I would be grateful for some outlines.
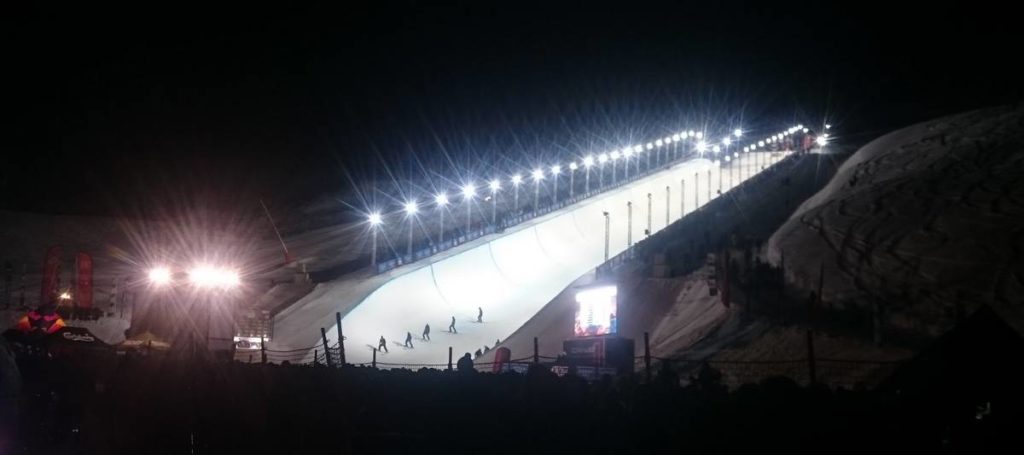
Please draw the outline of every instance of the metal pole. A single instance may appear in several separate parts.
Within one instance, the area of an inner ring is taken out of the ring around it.
[[[630,247],[632,246],[632,202],[628,200],[627,205],[627,246]]]
[[[625,181],[629,182],[629,168],[628,164],[629,158],[628,156],[624,156],[624,177]]]
[[[439,208],[440,212],[439,235],[439,247],[444,241],[444,216],[445,208],[442,204]]]
[[[670,186],[666,186],[666,220],[665,225],[667,228],[670,223]]]
[[[538,338],[534,336],[533,341],[533,362],[535,363],[539,363],[539,347]]]
[[[589,194],[590,190],[590,172],[591,166],[586,166],[585,177],[585,193]]]
[[[265,346],[265,340],[263,336],[261,336],[260,348],[261,358],[261,364],[266,364],[267,362],[267,356]]]
[[[535,194],[534,213],[537,213],[539,209],[539,188],[540,182],[539,180],[535,180]]]
[[[680,219],[682,219],[685,215],[685,179],[681,179],[681,194],[680,198],[681,208],[681,212]]]
[[[653,234],[652,227],[652,193],[647,193],[648,204],[647,217],[647,235]]]
[[[467,226],[466,231],[467,241],[468,239],[469,233],[471,229],[471,213],[472,203],[471,205],[472,200],[469,198],[466,199],[467,213]]]
[[[371,254],[371,266],[375,267],[377,263],[377,246],[378,226],[371,226],[372,231]]]
[[[555,205],[557,205],[558,187],[558,176],[557,174],[553,174],[553,192],[552,197],[554,206]]]
[[[496,223],[496,217],[497,195],[497,191],[495,190],[496,191],[492,191],[492,225]]]
[[[328,345],[325,328],[321,327],[320,329],[321,333],[323,346],[325,354],[326,362],[328,367],[333,367],[333,362],[331,358],[330,353],[328,349]]]
[[[452,363],[453,359],[453,348],[449,346],[448,351],[448,363],[447,367],[448,371],[452,371],[453,369]]]
[[[519,199],[518,195],[518,191],[519,185],[518,184],[514,184],[514,211],[518,213],[518,199]]]
[[[710,168],[708,171],[707,198],[707,202],[710,202],[711,198],[711,193],[712,171]]]
[[[341,322],[341,316],[340,312],[336,312],[336,320],[338,337],[339,351],[340,366],[346,365],[346,359],[344,345],[344,339]]]
[[[649,336],[648,332],[644,332],[644,352],[645,374],[647,383],[651,383],[651,360],[649,340]]]
[[[699,204],[699,193],[698,189],[699,183],[699,173],[695,173],[695,188],[694,192],[695,202],[695,210],[699,209],[700,205]]]
[[[372,362],[371,364],[372,368],[376,368],[376,364],[377,356],[378,349],[376,348],[373,349],[372,358]]]
[[[604,257],[604,261],[607,262],[609,258],[610,240],[610,223],[609,212],[603,212],[605,219],[605,240]]]
[[[616,165],[617,160],[613,159],[612,160],[612,185],[614,186],[616,183],[617,178]]]
[[[574,170],[570,170],[570,190],[569,195],[570,199],[574,197],[574,176],[575,172]]]
[[[407,247],[407,256],[409,256],[409,261],[412,262],[412,246],[413,236],[414,220],[411,214],[409,217],[409,227]]]

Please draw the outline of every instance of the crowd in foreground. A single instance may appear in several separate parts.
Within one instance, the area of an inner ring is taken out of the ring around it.
[[[467,370],[380,370],[362,367],[341,368],[177,361],[166,358],[137,358],[120,360],[111,372],[92,372],[67,360],[41,359],[19,362],[23,384],[14,412],[5,416],[2,453],[248,453],[313,453],[306,450],[327,450],[333,453],[396,453],[405,451],[459,453],[692,453],[785,450],[792,452],[852,452],[909,450],[920,453],[951,448],[978,452],[1009,440],[1021,414],[996,398],[979,407],[970,393],[941,396],[909,395],[893,390],[853,391],[801,386],[782,376],[727,391],[715,370],[707,367],[683,379],[664,368],[648,383],[641,376],[609,377],[591,383],[572,376],[559,377],[539,365],[525,374],[490,374]]]

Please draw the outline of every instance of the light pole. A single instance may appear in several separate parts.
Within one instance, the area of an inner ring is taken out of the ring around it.
[[[695,173],[695,188],[694,192],[695,202],[695,210],[698,210],[700,208],[699,199],[699,173]]]
[[[588,194],[590,193],[590,173],[591,169],[594,164],[594,158],[592,155],[588,155],[583,159],[583,163],[585,168],[585,193]]]
[[[553,180],[553,196],[552,194],[553,205],[557,205],[558,191],[558,176],[561,171],[560,165],[555,165],[551,167],[551,172]]]
[[[535,183],[535,191],[534,214],[539,213],[539,186],[542,179],[544,175],[543,170],[538,168],[533,171],[532,176]]]
[[[519,187],[522,181],[522,175],[518,174],[513,175],[511,180],[513,184],[514,190],[514,212],[518,213]]]
[[[418,210],[418,205],[414,200],[406,203],[404,207],[407,219],[409,220],[407,250],[407,256],[409,256],[409,261],[412,262],[412,246],[414,226],[415,216]]]
[[[666,209],[665,218],[666,220],[665,225],[667,228],[670,223],[670,186],[667,185],[665,188],[666,192]]]
[[[472,200],[475,195],[475,186],[471,183],[470,183],[466,185],[462,188],[464,200],[467,208],[467,216],[466,221],[467,225],[466,232],[467,240],[471,229],[471,216]]]
[[[649,236],[653,233],[652,228],[652,193],[647,193],[648,206],[647,215],[647,235]]]
[[[610,155],[611,160],[612,164],[612,185],[615,186],[617,180],[616,163],[621,154],[617,151],[613,151]]]
[[[500,188],[500,181],[496,179],[491,181],[489,186],[491,190],[492,196],[492,225],[496,224],[497,195]]]
[[[379,212],[373,212],[368,217],[368,221],[371,231],[371,266],[375,267],[377,263],[377,241],[379,226],[382,222],[382,218]]]
[[[708,180],[707,189],[707,196],[706,203],[709,203],[711,199],[712,173],[712,171],[709,167],[708,171],[708,175],[707,180]],[[717,168],[717,163],[716,166]]]
[[[603,185],[603,171],[605,163],[609,160],[608,155],[609,154],[603,153],[598,156],[598,162],[600,166],[599,173],[599,188],[603,190],[604,186]]]
[[[571,200],[574,196],[574,178],[575,172],[578,168],[577,162],[573,162],[569,164],[570,174],[570,189],[569,196]]]
[[[638,145],[633,147],[633,153],[636,157],[635,164],[635,173],[636,177],[640,177],[640,155],[642,152],[642,147]],[[628,166],[628,161],[627,164]]]
[[[682,219],[685,215],[685,179],[681,179],[681,193],[680,198],[681,208],[681,212],[680,219]]]
[[[444,241],[444,217],[445,207],[449,201],[447,196],[445,193],[441,193],[435,196],[435,203],[439,212],[440,221],[439,224],[439,247]]]
[[[628,200],[627,205],[627,247],[632,247],[632,202]]]
[[[610,223],[609,212],[605,211],[604,210],[603,214],[605,218],[605,234],[604,257],[604,261],[607,262],[609,258],[610,246]]]
[[[629,159],[632,154],[632,149],[628,147],[622,150],[622,155],[624,162],[624,178],[627,183],[629,180]]]

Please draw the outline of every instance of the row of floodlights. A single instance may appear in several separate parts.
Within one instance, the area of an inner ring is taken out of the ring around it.
[[[157,286],[165,286],[184,281],[200,288],[232,288],[240,285],[240,277],[237,271],[230,269],[205,265],[198,265],[182,273],[176,273],[167,267],[154,267],[148,271],[148,278],[150,283]]]
[[[603,165],[608,162],[620,159],[627,159],[646,150],[650,150],[692,138],[697,139],[696,150],[702,154],[709,149],[708,143],[703,140],[704,134],[700,131],[688,130],[642,145],[630,146],[623,149],[597,155],[587,155],[578,163],[574,161],[568,164],[569,171],[576,171],[581,166],[588,169],[596,164]],[[797,125],[783,132],[744,147],[743,151],[748,152],[778,141],[801,130],[806,134],[809,130],[802,125]],[[467,201],[471,200],[476,196],[477,188],[471,181],[460,189],[463,199]],[[721,144],[727,148],[744,135],[742,129],[736,128],[733,134],[722,139]],[[420,211],[418,201],[407,201],[402,208],[409,217]],[[445,207],[450,201],[447,194],[443,192],[434,196],[434,202],[437,207]],[[367,220],[371,226],[382,224],[382,216],[378,211],[368,214]],[[530,175],[534,182],[538,183],[546,177],[544,168],[535,168]],[[500,191],[502,185],[499,179],[490,180],[488,187],[493,195]],[[516,173],[510,179],[512,186],[519,186],[524,180],[523,175]],[[549,168],[551,176],[556,177],[562,173],[562,166],[557,164]],[[828,136],[824,134],[817,138],[818,145],[825,145]],[[717,143],[709,147],[714,154],[723,150]]]

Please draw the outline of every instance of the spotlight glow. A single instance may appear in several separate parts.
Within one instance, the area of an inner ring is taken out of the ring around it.
[[[739,128],[738,128],[734,130],[733,135],[738,138],[742,136],[742,130]]]
[[[152,284],[159,285],[165,285],[171,281],[172,275],[169,269],[165,267],[157,267],[152,269],[148,272],[148,276],[149,280]]]
[[[369,215],[368,216],[367,220],[371,226],[376,226],[381,224],[382,222],[382,217],[380,213],[378,212],[374,212]]]
[[[218,287],[223,288],[228,288],[236,286],[239,282],[239,277],[237,272],[225,269],[216,268],[204,265],[195,267],[188,272],[190,281],[196,286],[206,288]]]
[[[500,181],[496,179],[495,179],[490,182],[489,186],[492,192],[496,192],[501,189],[500,188]]]
[[[620,157],[620,153],[617,151],[613,151],[612,153],[611,151],[610,157],[612,160],[616,160]]]
[[[411,201],[404,204],[404,209],[407,215],[414,215],[418,210],[418,206],[416,202],[415,201]]]
[[[598,162],[602,164],[608,161],[608,155],[607,153],[603,153],[598,156]]]
[[[713,153],[719,153],[721,150],[720,146],[716,145],[715,144],[712,148]]]
[[[648,150],[652,150],[654,147],[653,143],[647,143],[646,148]]]
[[[698,152],[702,153],[706,151],[707,147],[706,143],[703,141],[701,141],[697,143],[696,148]]]
[[[732,142],[730,138],[726,137],[722,142],[724,146],[730,146]]]
[[[634,153],[640,153],[643,151],[643,147],[639,145],[638,145],[634,147],[633,148]]]
[[[544,172],[543,170],[538,168],[539,169],[535,169],[532,173],[532,177],[534,181],[539,181],[543,179],[544,177]]]
[[[514,185],[518,186],[522,181],[523,177],[519,174],[516,174],[512,176],[511,180],[513,184]]]
[[[672,135],[672,140],[676,142],[678,142],[680,139],[680,134],[677,133],[677,134]]]
[[[594,162],[594,157],[591,155],[587,155],[583,160],[583,162],[584,166],[589,167],[593,166]]]
[[[572,171],[574,171],[578,169],[578,166],[576,162],[573,162],[569,164],[569,169]]]
[[[551,171],[552,175],[556,175],[560,174],[561,170],[561,166],[559,165],[555,165],[551,167]]]
[[[449,202],[447,195],[445,193],[441,193],[437,195],[436,194],[435,201],[436,205],[440,206],[444,206],[448,204]]]
[[[822,134],[816,138],[816,143],[820,146],[825,146],[828,142],[828,135],[826,134]]]
[[[470,199],[474,197],[476,190],[474,184],[469,183],[462,188],[462,192],[465,199]]]
[[[705,136],[704,135],[702,131],[697,131],[696,133],[696,137],[697,139],[701,139]]]
[[[655,145],[659,147],[663,146],[664,143],[663,142],[661,139],[659,139],[655,141]]]

